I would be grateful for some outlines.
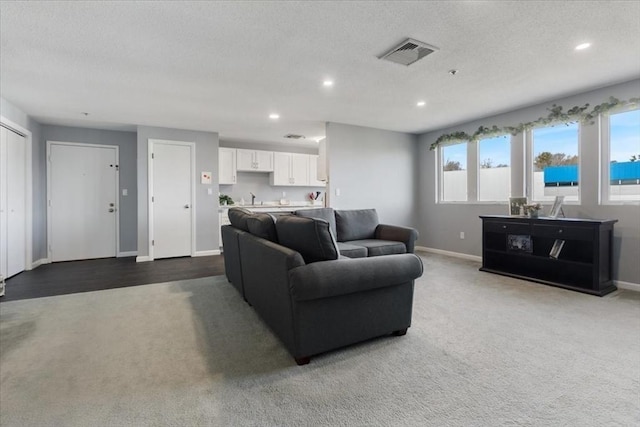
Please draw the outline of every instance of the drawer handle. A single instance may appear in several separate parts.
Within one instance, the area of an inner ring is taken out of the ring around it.
[[[558,233],[559,231],[559,234],[563,233],[563,230],[561,229],[559,229]]]

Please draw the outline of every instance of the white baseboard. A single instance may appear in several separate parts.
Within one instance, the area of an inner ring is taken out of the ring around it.
[[[137,251],[123,251],[125,252],[120,252],[115,256],[118,257],[130,257],[137,256]]]
[[[218,250],[206,250],[204,251],[196,251],[194,255],[194,257],[207,256],[220,255],[222,251]]]
[[[146,262],[153,261],[150,256],[137,256],[136,258],[136,262]]]
[[[632,290],[630,291],[640,292],[640,284],[636,283],[621,281],[615,280],[614,283],[619,289]]]
[[[31,270],[36,268],[44,264],[48,264],[52,262],[51,261],[49,258],[43,258],[33,262],[31,265]]]
[[[473,255],[444,250],[440,249],[426,247],[420,246],[415,246],[415,250],[425,252],[432,253],[464,259],[473,261],[482,262],[482,257]]]

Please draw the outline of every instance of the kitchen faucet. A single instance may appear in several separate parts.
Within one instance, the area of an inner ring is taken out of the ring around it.
[[[251,205],[255,205],[255,197],[256,197],[251,191],[250,193],[252,198]]]

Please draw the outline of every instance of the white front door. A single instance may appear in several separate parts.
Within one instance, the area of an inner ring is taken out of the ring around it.
[[[161,258],[186,256],[193,255],[192,250],[194,236],[192,235],[194,216],[193,196],[194,184],[194,145],[189,143],[149,140],[152,156],[150,168],[150,189],[153,231],[152,229],[152,247],[154,259]]]
[[[26,248],[26,187],[25,183],[26,165],[26,142],[24,137],[1,126],[0,149],[0,244],[0,274],[6,278],[10,277],[25,270]]]
[[[49,142],[48,147],[49,171],[49,240],[51,261],[60,261],[112,257],[116,256],[117,246],[118,170],[118,146],[111,146]]]

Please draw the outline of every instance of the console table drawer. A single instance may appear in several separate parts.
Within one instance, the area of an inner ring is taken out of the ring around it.
[[[588,227],[565,226],[561,225],[533,225],[533,236],[545,237],[568,240],[594,241],[594,232],[592,228]]]
[[[487,221],[484,225],[487,232],[501,233],[508,234],[523,234],[527,235],[531,233],[531,228],[528,223],[510,222],[495,222]]]

